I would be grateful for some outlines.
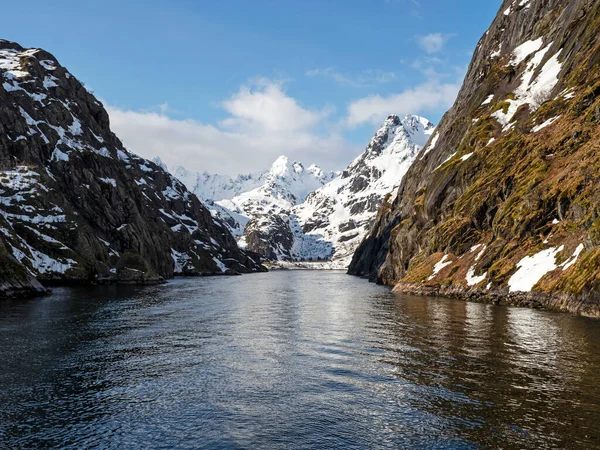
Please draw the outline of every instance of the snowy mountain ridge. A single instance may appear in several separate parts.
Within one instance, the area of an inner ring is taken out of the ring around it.
[[[202,200],[209,209],[212,215],[222,221],[236,238],[240,238],[250,218],[260,215],[281,213],[304,201],[308,194],[336,177],[339,173],[333,172],[326,172],[314,164],[306,167],[301,162],[292,162],[285,156],[280,156],[272,165],[269,170],[248,174],[239,175],[235,178],[225,175],[191,172],[180,166],[175,168],[173,173],[179,179]]]
[[[306,201],[293,210],[306,235],[321,243],[331,243],[330,254],[302,255],[301,259],[331,259],[334,268],[346,268],[350,262],[354,251],[368,232],[386,196],[396,191],[409,167],[435,130],[435,126],[425,118],[413,115],[407,115],[402,119],[395,115],[390,115],[368,144],[366,150],[345,169],[340,176],[308,196]],[[322,250],[327,251],[326,245]]]
[[[313,164],[306,168],[301,162],[292,162],[285,156],[280,156],[268,170],[247,174],[241,174],[234,178],[227,175],[213,174],[206,172],[191,172],[181,166],[174,167],[173,174],[194,192],[200,199],[213,201],[230,200],[243,194],[269,185],[272,192],[275,196],[293,197],[302,201],[310,192],[337,175],[333,172],[326,173],[319,167]],[[266,188],[261,190],[264,193]]]
[[[299,162],[290,162],[286,156],[280,156],[272,165],[270,169],[263,178],[265,182],[256,188],[239,194],[231,199],[222,199],[218,204],[235,212],[249,216],[255,216],[259,214],[275,213],[290,209],[294,206],[303,202],[309,194],[334,178],[336,174],[332,172],[325,174],[317,165],[312,165],[306,168]]]
[[[189,171],[182,166],[176,166],[172,173],[202,200],[216,200],[230,199],[240,194],[261,186],[265,181],[268,172],[259,172],[251,174],[242,174],[234,178],[227,175],[213,174],[206,172],[197,172]]]

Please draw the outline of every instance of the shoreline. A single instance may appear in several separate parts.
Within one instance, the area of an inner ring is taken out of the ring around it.
[[[269,272],[268,271],[260,271],[244,273],[235,272],[229,273],[209,273],[187,274],[176,274],[167,278],[153,278],[141,281],[137,280],[97,279],[98,280],[80,279],[58,279],[36,280],[40,285],[40,289],[28,288],[17,288],[9,286],[3,289],[0,285],[0,301],[7,300],[24,300],[45,297],[52,295],[52,288],[83,286],[91,287],[96,286],[153,286],[166,284],[171,280],[178,278],[194,278],[217,277],[232,277]]]
[[[320,271],[342,271],[347,272],[347,264],[335,261],[299,262],[277,261],[271,262],[263,262],[263,265],[269,270],[304,270],[311,271],[309,270]]]
[[[562,293],[549,294],[537,292],[507,292],[503,290],[496,290],[466,289],[460,286],[426,285],[415,283],[406,283],[400,282],[393,286],[392,292],[396,294],[449,298],[478,303],[485,303],[497,305],[503,305],[523,308],[536,309],[569,313],[591,318],[600,319],[600,303],[592,301],[588,298]]]

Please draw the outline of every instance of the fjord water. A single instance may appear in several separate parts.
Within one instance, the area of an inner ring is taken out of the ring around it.
[[[435,298],[394,297],[388,289],[336,272],[281,272],[238,277],[177,279],[165,285],[145,288],[131,287],[60,288],[50,297],[28,301],[0,303],[0,448],[408,448],[589,448],[600,447],[600,321],[564,314],[469,303]]]

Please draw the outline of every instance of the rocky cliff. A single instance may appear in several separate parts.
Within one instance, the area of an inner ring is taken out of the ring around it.
[[[404,178],[395,200],[386,202],[378,213],[378,220],[355,254],[349,271],[353,274],[367,276],[387,284],[396,284],[396,291],[446,295],[568,310],[593,315],[600,313],[600,87],[600,0],[505,0],[496,18],[477,46],[465,80],[455,104],[442,120],[435,133]]]
[[[248,272],[262,270],[258,261],[239,249],[231,235],[184,185],[156,164],[128,152],[110,129],[108,114],[98,100],[50,54],[40,49],[24,49],[17,44],[0,39],[0,240],[0,290],[5,296],[33,293],[42,289],[36,279],[46,283],[87,282],[113,282],[146,283],[157,282],[174,274],[215,274]]]

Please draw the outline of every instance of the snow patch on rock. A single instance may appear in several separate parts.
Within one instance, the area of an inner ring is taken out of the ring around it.
[[[583,244],[579,244],[573,254],[568,260],[561,264],[563,271],[567,270],[576,263],[580,255],[583,251],[584,250],[584,246]]]
[[[541,251],[534,255],[524,257],[517,265],[518,271],[509,279],[508,284],[510,292],[530,292],[534,286],[548,273],[554,270],[558,267],[556,264],[556,256],[564,249],[564,245],[557,248],[551,248]]]
[[[504,132],[508,130],[514,125],[511,122],[518,109],[524,105],[528,105],[531,111],[537,110],[541,104],[548,100],[551,93],[558,81],[558,76],[562,68],[561,64],[558,60],[561,50],[547,60],[535,78],[534,76],[538,67],[544,59],[546,54],[552,45],[552,42],[544,48],[535,52],[522,75],[521,79],[521,83],[514,92],[514,99],[508,99],[504,100],[508,103],[508,108],[498,110],[492,114],[503,127]],[[537,47],[537,41],[531,41],[525,44],[525,50],[515,55],[513,62],[528,58],[531,54],[529,51]]]
[[[539,125],[532,128],[531,132],[535,133],[540,131],[545,128],[549,126],[553,123],[560,118],[560,116],[556,116],[547,120],[543,123]]]
[[[432,273],[428,279],[428,281],[432,280],[439,272],[449,265],[453,263],[449,259],[449,257],[446,253],[439,262],[435,264],[434,268]]]

